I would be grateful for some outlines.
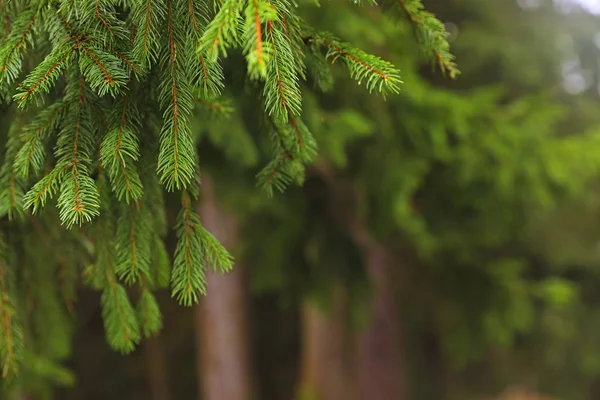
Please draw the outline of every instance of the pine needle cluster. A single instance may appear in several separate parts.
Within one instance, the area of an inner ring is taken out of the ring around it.
[[[170,287],[173,297],[183,305],[193,305],[206,290],[204,274],[207,268],[225,272],[232,268],[233,258],[203,226],[195,209],[200,179],[196,137],[190,126],[197,105],[226,103],[227,82],[223,67],[231,53],[243,54],[247,79],[263,88],[260,106],[270,127],[268,134],[272,144],[272,160],[257,174],[258,184],[269,193],[303,180],[304,166],[317,155],[317,143],[302,119],[302,85],[310,75],[326,89],[330,64],[344,63],[351,77],[371,91],[396,94],[401,82],[398,68],[325,32],[316,32],[299,15],[295,0],[87,0],[18,0],[3,2],[0,50],[0,94],[5,111],[5,150],[0,175],[0,212],[4,241],[0,245],[0,366],[4,378],[15,376],[22,364],[34,371],[32,359],[60,362],[69,351],[50,353],[37,343],[27,309],[35,280],[57,301],[45,318],[55,315],[54,327],[67,336],[69,330],[66,315],[72,308],[79,267],[83,264],[83,280],[100,293],[107,340],[113,348],[127,354],[144,338],[160,331],[162,320],[153,290]],[[398,0],[409,21],[415,25],[423,45],[451,75],[456,70],[438,21],[423,10],[419,1]],[[163,241],[169,229],[163,204],[165,192],[179,192],[181,207],[175,226],[177,245],[171,258]],[[39,259],[24,251],[33,239],[43,237],[56,254],[55,260]],[[45,375],[69,380],[57,364],[46,364]],[[40,265],[58,274],[39,283]],[[33,224],[54,232],[50,234],[32,228]]]

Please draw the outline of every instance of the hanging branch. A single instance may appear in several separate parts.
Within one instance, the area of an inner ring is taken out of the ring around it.
[[[158,303],[155,297],[149,289],[147,283],[143,280],[142,287],[142,292],[136,307],[136,314],[138,322],[142,330],[144,337],[149,338],[157,335],[162,328],[162,317]]]
[[[233,257],[202,225],[193,205],[198,196],[198,142],[190,123],[197,105],[207,121],[213,116],[225,117],[234,110],[225,94],[226,84],[223,62],[234,51],[245,57],[245,68],[237,69],[257,106],[256,111],[271,122],[266,134],[272,145],[272,158],[257,175],[258,184],[269,194],[303,182],[306,167],[317,156],[317,142],[302,118],[303,95],[300,82],[310,72],[323,90],[332,85],[331,63],[344,63],[352,79],[381,94],[397,93],[401,81],[396,67],[327,33],[313,33],[291,0],[218,0],[214,2],[186,0],[153,0],[39,1],[10,3],[0,0],[0,8],[7,33],[0,43],[0,91],[8,109],[4,162],[0,170],[0,215],[19,225],[40,212],[51,201],[58,209],[47,209],[50,218],[39,219],[46,225],[58,221],[73,233],[83,256],[72,263],[86,264],[84,281],[99,292],[107,341],[117,352],[131,352],[142,338],[157,334],[163,323],[153,290],[170,287],[172,296],[183,305],[195,304],[206,291],[205,274],[207,269],[225,272],[232,268]],[[21,355],[20,316],[13,297],[36,291],[34,279],[15,286],[8,279],[8,258],[0,247],[0,357],[4,375],[13,375],[24,359]],[[424,38],[422,48],[433,52],[448,71],[454,65],[441,38],[439,21],[423,11],[417,0],[395,0]],[[255,141],[247,132],[209,132],[211,141],[229,146],[225,153],[247,154],[246,159],[258,158]],[[168,231],[164,191],[181,193],[181,207],[175,228],[177,240],[172,265],[164,240]],[[135,285],[141,293],[135,309],[127,294],[127,287]],[[61,279],[47,279],[46,286],[59,285]],[[39,361],[38,354],[28,353],[29,360]],[[64,271],[75,271],[72,264]]]
[[[17,78],[21,70],[24,53],[28,47],[33,45],[33,40],[32,32],[39,13],[34,10],[26,10],[19,15],[18,19],[14,22],[12,31],[9,32],[7,25],[7,38],[4,44],[0,49],[0,81],[12,84]],[[6,13],[6,6],[3,0],[2,5],[3,9]],[[5,15],[6,25],[8,22],[8,16]]]
[[[180,39],[180,31],[184,28],[180,10],[173,8],[172,0],[167,0],[167,19],[168,39],[167,44],[164,48],[165,55],[163,64],[164,76],[160,89],[159,100],[165,112],[165,121],[161,135],[158,167],[157,171],[161,181],[169,191],[186,189],[193,179],[196,162],[196,157],[194,145],[188,121],[192,113],[193,105],[193,98],[187,71],[183,66],[184,62],[178,54],[178,48],[185,48],[184,43]]]
[[[449,50],[450,47],[447,39],[448,34],[443,23],[437,19],[434,15],[424,10],[424,7],[420,0],[384,0],[382,4],[387,9],[400,8],[403,14],[413,26],[418,41],[421,47],[421,51],[436,64],[437,64],[442,72],[447,74],[453,79],[460,73],[454,61],[454,57]]]
[[[333,35],[323,32],[316,35],[305,37],[304,41],[310,45],[315,45],[325,47],[326,51],[326,57],[332,64],[341,59],[346,65],[349,71],[351,78],[355,79],[360,85],[364,80],[366,88],[369,92],[376,91],[381,93],[385,96],[387,92],[395,93],[399,93],[399,84],[401,84],[400,75],[399,71],[390,63],[340,41]]]
[[[46,158],[46,151],[44,141],[50,134],[57,130],[65,115],[65,113],[71,103],[65,101],[61,101],[52,105],[45,109],[29,124],[25,126],[21,134],[22,145],[14,160],[13,169],[20,178],[28,179],[31,169],[35,175],[40,173]]]
[[[102,141],[100,152],[102,164],[108,171],[113,191],[119,201],[123,200],[128,204],[131,202],[136,202],[141,199],[143,192],[143,188],[138,171],[134,163],[138,161],[139,157],[139,145],[137,137],[137,128],[134,121],[136,112],[130,101],[130,91],[128,91],[123,98],[121,108],[121,101],[117,102],[116,112],[112,116],[114,128],[110,129]]]

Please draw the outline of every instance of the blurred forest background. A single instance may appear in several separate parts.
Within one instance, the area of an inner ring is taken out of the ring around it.
[[[197,307],[180,308],[166,292],[158,294],[165,319],[161,336],[144,342],[134,354],[124,357],[110,350],[105,340],[97,292],[82,291],[76,304],[75,350],[68,364],[77,377],[72,387],[58,388],[54,394],[58,400],[152,399],[257,400],[437,400],[494,399],[515,386],[558,400],[600,399],[600,2],[596,0],[424,0],[425,7],[445,23],[462,75],[451,81],[421,61],[410,21],[400,25],[378,11],[357,14],[351,1],[329,0],[309,9],[307,18],[353,44],[393,62],[402,71],[402,93],[386,98],[367,96],[341,72],[325,95],[305,87],[304,119],[320,143],[320,158],[309,170],[305,182],[269,199],[255,185],[255,175],[263,161],[256,139],[262,128],[246,103],[236,103],[234,112],[211,113],[210,105],[200,105],[195,127],[201,136],[202,200],[200,211],[204,225],[236,255],[235,272],[208,278],[208,294]]]

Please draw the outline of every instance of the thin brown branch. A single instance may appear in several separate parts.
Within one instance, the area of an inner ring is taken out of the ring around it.
[[[32,95],[35,91],[56,69],[60,67],[60,66],[66,59],[70,55],[74,48],[72,48],[55,63],[51,67],[31,88],[27,90],[27,91],[20,99],[22,102]]]
[[[117,38],[111,27],[109,23],[103,18],[101,13],[100,10],[100,0],[96,0],[95,7],[95,12],[96,16],[107,29],[113,37],[113,38]]]
[[[351,54],[342,50],[342,49],[331,42],[323,38],[318,38],[330,48],[341,56],[359,64],[366,68],[386,81],[390,82],[390,77],[386,74],[380,71],[371,65]]]
[[[256,48],[255,48],[257,55],[257,62],[260,63],[263,61],[262,40],[261,22],[260,19],[258,7],[258,0],[253,0],[254,8],[255,19],[256,41]]]
[[[171,0],[167,0],[168,14],[169,45],[169,52],[172,84],[173,106],[173,134],[172,134],[174,150],[174,178],[176,182],[179,171],[179,145],[178,141],[179,125],[179,118],[178,87],[176,65],[176,46],[174,34],[172,8]]]
[[[195,32],[198,33],[199,31],[196,21],[194,7],[194,2],[193,0],[189,0],[189,11],[191,22]]]
[[[114,80],[113,78],[104,66],[96,56],[83,44],[81,40],[75,36],[73,38],[75,41],[77,47],[83,49],[84,51],[94,62],[101,70],[105,77],[105,82],[112,86],[114,85]]]

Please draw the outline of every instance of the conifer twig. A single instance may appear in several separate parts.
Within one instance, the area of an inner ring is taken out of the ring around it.
[[[420,0],[388,0],[391,1],[396,1],[402,11],[408,20],[412,25],[416,33],[421,45],[426,47],[426,51],[430,52],[444,73],[448,73],[451,78],[455,78],[459,72],[451,54],[448,51],[449,45],[446,39],[447,34],[443,24],[430,13],[424,11]],[[407,1],[412,1],[413,10],[410,9]]]

